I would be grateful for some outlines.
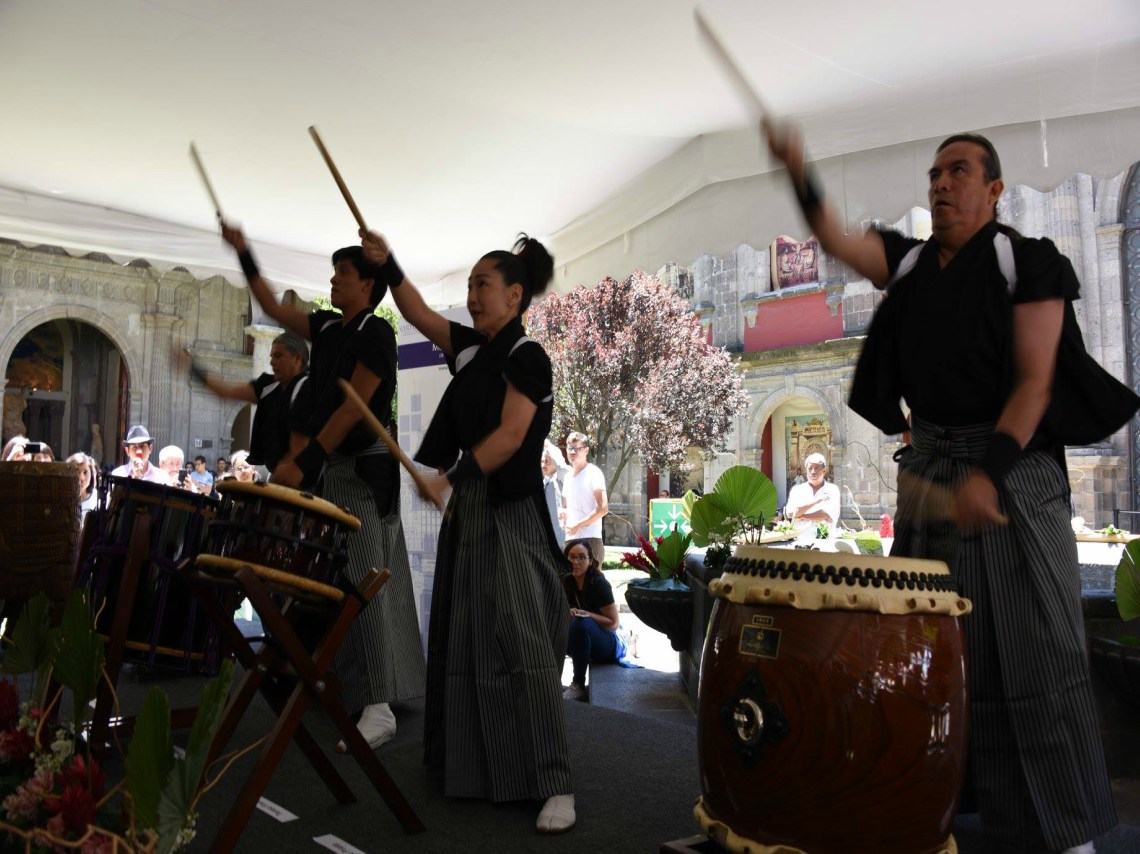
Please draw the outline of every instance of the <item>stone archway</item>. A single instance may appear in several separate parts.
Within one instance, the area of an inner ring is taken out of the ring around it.
[[[1126,330],[1126,364],[1129,370],[1131,387],[1140,393],[1140,163],[1134,164],[1126,180],[1121,202],[1122,244],[1122,255],[1123,293],[1125,304]],[[1129,426],[1129,441],[1132,508],[1140,508],[1140,431],[1134,418]]]
[[[27,314],[0,341],[0,357],[5,371],[4,424],[5,438],[23,432],[33,439],[48,443],[59,458],[80,451],[94,455],[98,464],[115,464],[115,449],[129,412],[131,372],[139,369],[130,365],[130,355],[112,320],[93,312],[60,307]]]

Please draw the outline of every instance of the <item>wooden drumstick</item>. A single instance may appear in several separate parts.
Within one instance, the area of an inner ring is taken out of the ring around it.
[[[428,490],[426,482],[421,474],[407,455],[372,412],[366,403],[347,380],[340,378],[339,383],[347,399],[356,406],[366,423],[372,430],[379,437],[408,472],[423,495],[433,495],[433,501],[440,510],[444,510],[444,505],[441,499]]]
[[[219,222],[223,221],[220,203],[205,169],[195,145],[192,141],[190,147],[190,155],[194,163],[214,207],[216,216]]]
[[[344,199],[356,220],[360,229],[367,231],[367,226],[347,187],[323,142],[315,126],[310,126],[308,130],[319,150],[335,181]]]
[[[698,33],[715,58],[743,101],[747,103],[757,119],[765,120],[771,113],[754,88],[749,82],[708,21],[700,8],[696,6],[694,13]]]

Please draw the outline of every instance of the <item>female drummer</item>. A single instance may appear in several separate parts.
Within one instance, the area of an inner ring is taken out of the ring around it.
[[[293,422],[290,414],[299,401],[307,378],[309,351],[305,340],[295,333],[287,331],[275,338],[270,349],[270,371],[247,383],[228,383],[219,376],[210,374],[196,364],[189,366],[190,372],[214,394],[225,399],[243,401],[257,406],[252,426],[248,460],[252,465],[264,465],[271,473],[290,450],[290,427]]]
[[[452,493],[440,534],[429,629],[427,694],[425,708],[425,762],[442,776],[446,795],[495,800],[545,799],[536,827],[545,834],[567,831],[575,822],[560,675],[567,642],[568,612],[558,577],[566,563],[557,549],[544,501],[540,460],[552,417],[552,369],[544,349],[526,336],[520,317],[535,294],[547,288],[554,262],[540,242],[522,236],[512,252],[494,250],[481,258],[469,275],[467,303],[474,328],[450,322],[428,307],[417,289],[405,279],[381,236],[362,232],[366,256],[378,265],[402,315],[445,353],[453,377],[428,428],[417,461],[448,472],[427,478],[426,490],[440,496],[451,485]]]
[[[424,663],[411,577],[398,506],[399,488],[398,466],[386,447],[372,436],[354,405],[346,401],[337,381],[345,378],[381,421],[390,423],[396,380],[396,340],[390,324],[373,314],[386,289],[358,245],[334,252],[330,299],[335,311],[318,311],[308,314],[278,302],[261,276],[241,231],[223,225],[223,238],[235,248],[254,297],[268,315],[289,331],[312,343],[307,419],[299,431],[312,437],[300,451],[279,461],[272,482],[291,487],[305,486],[336,505],[348,507],[362,522],[361,530],[348,538],[347,580],[356,585],[372,567],[390,569],[391,579],[354,622],[336,659],[335,670],[343,682],[344,704],[351,711],[361,710],[358,728],[371,747],[378,747],[395,736],[396,721],[389,703],[423,695]]]

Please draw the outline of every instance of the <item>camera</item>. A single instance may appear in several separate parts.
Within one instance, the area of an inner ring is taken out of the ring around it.
[[[45,452],[47,446],[41,442],[29,442],[24,446],[26,454],[36,454]]]

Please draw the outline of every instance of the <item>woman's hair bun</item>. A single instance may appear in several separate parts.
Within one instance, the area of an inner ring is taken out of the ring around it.
[[[531,295],[541,295],[547,288],[552,280],[554,271],[554,259],[541,242],[521,232],[512,249],[514,253],[523,263],[527,270]]]

